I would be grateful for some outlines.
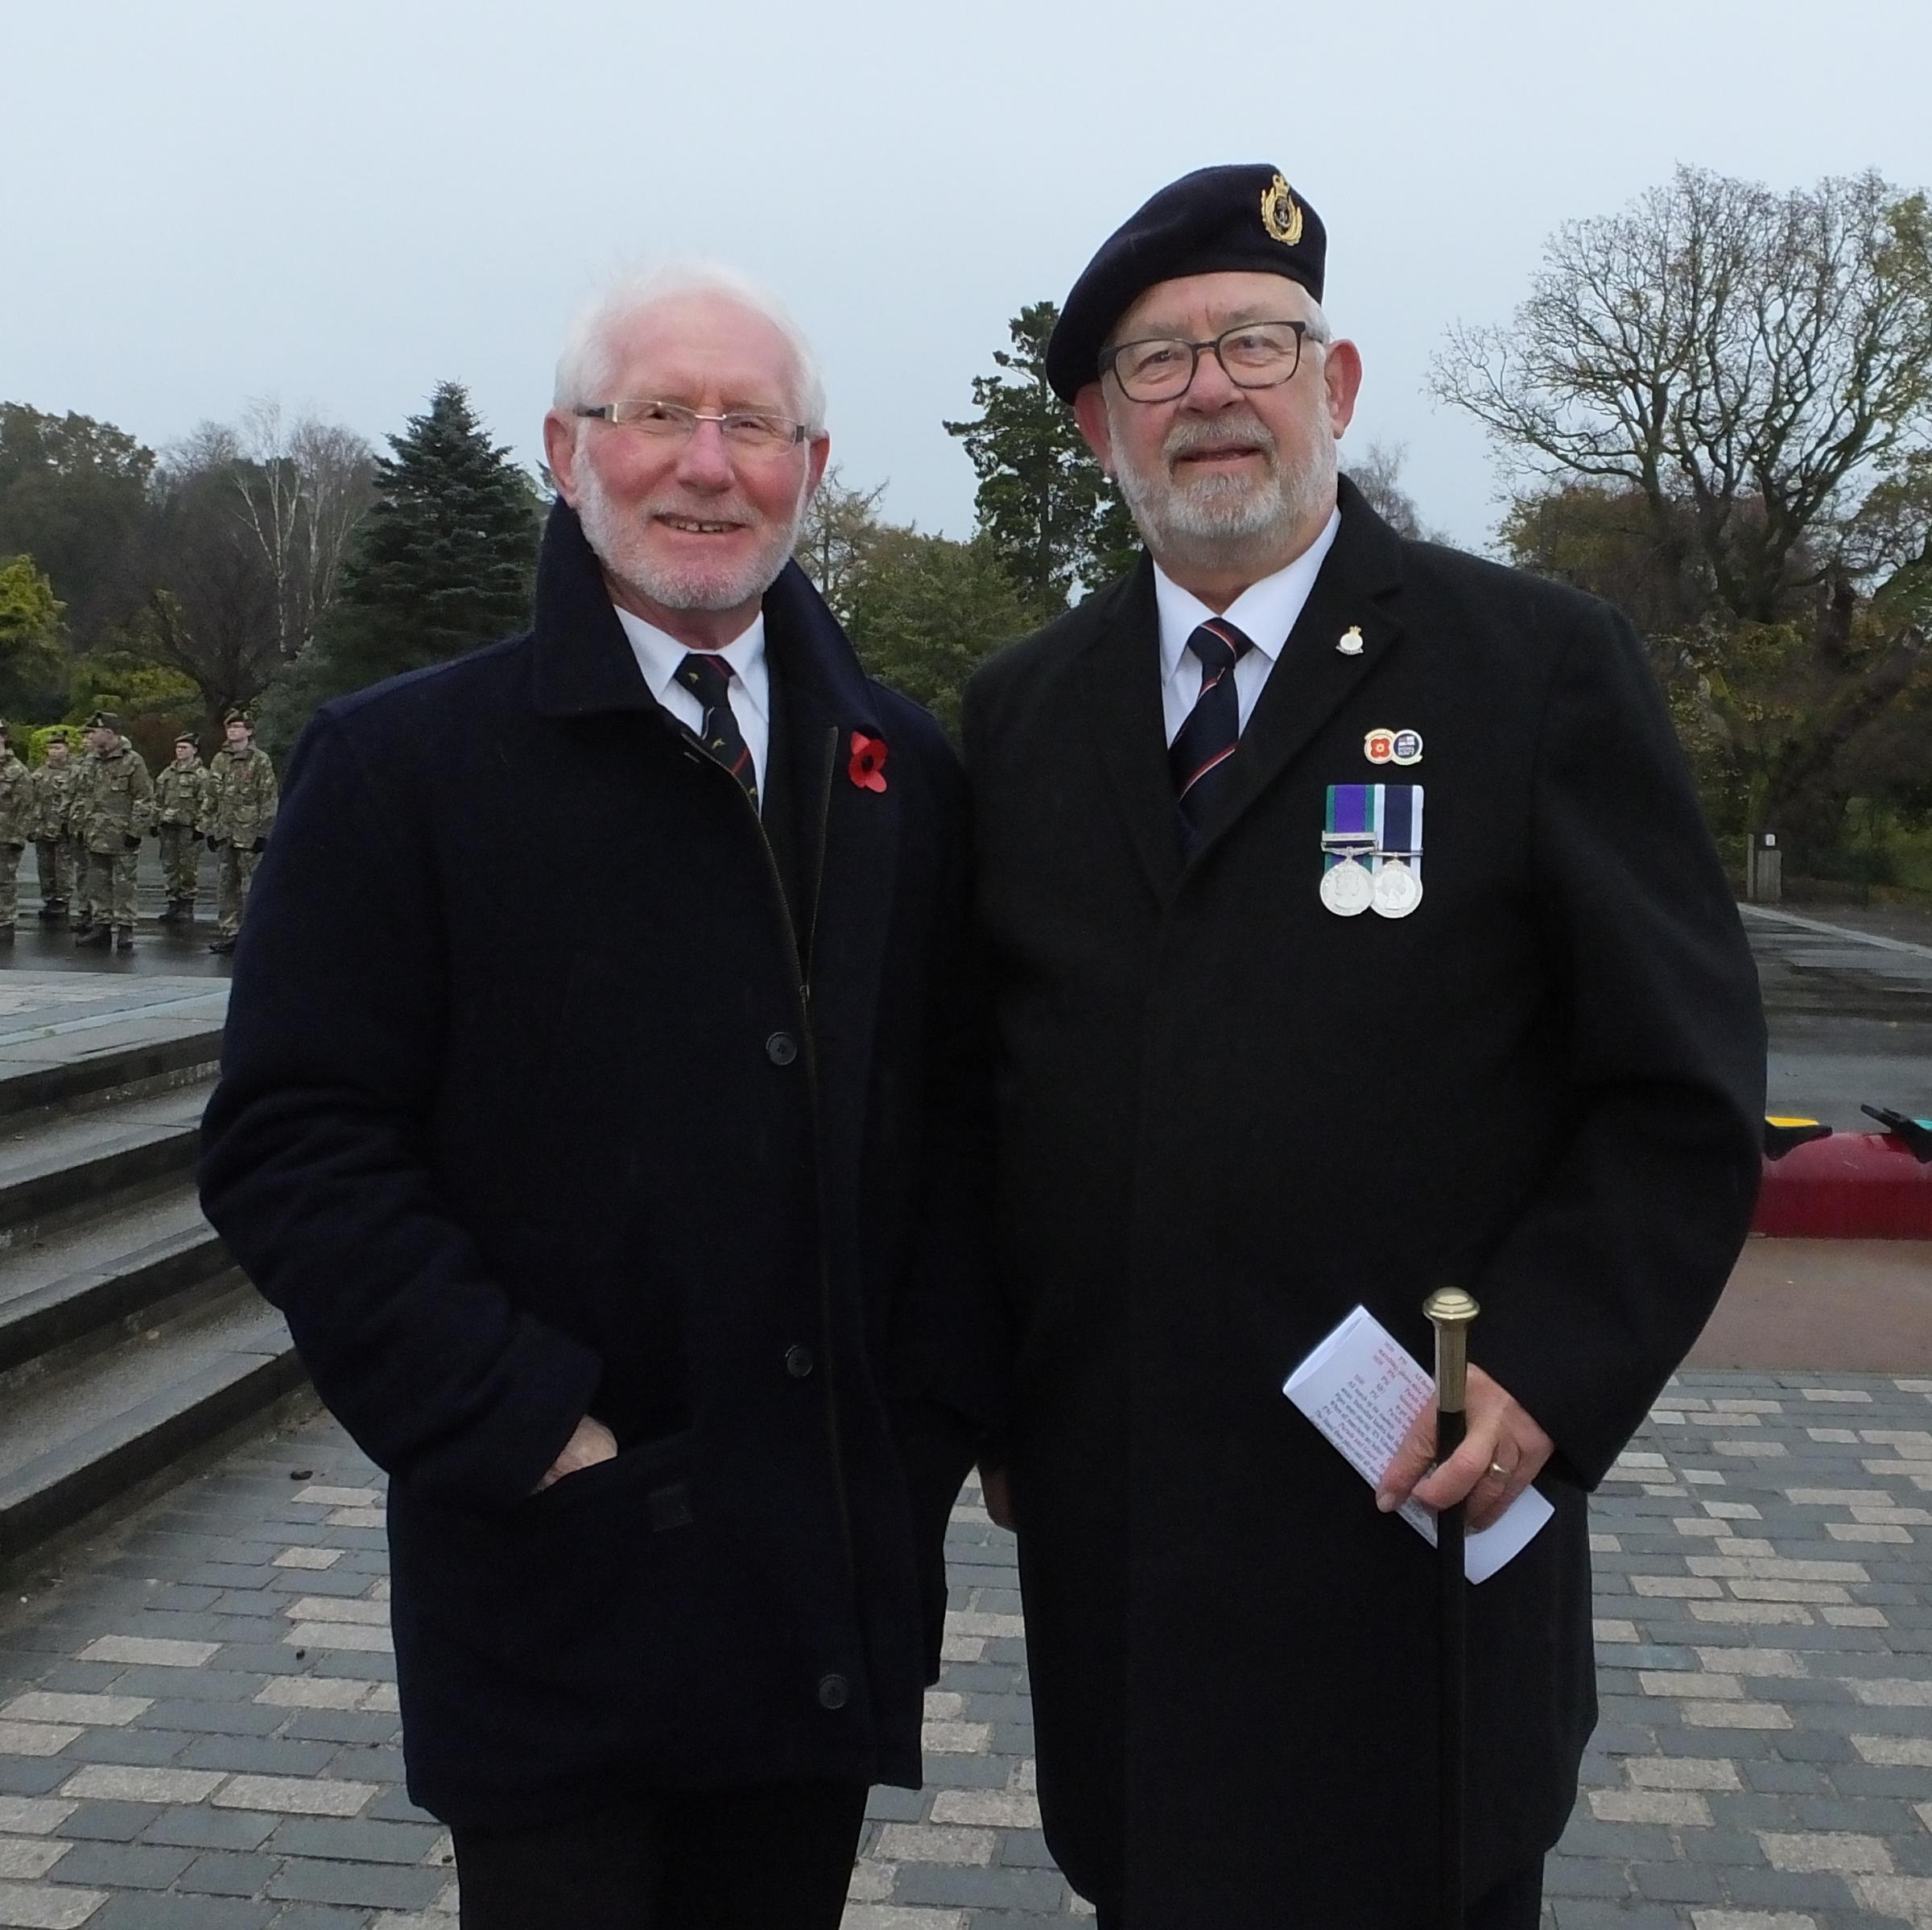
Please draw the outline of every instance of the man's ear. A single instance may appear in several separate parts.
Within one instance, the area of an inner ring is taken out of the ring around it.
[[[1333,432],[1338,440],[1351,421],[1364,372],[1360,352],[1352,342],[1342,338],[1330,344],[1323,357],[1323,375],[1328,411]]]
[[[1075,395],[1073,405],[1076,422],[1088,447],[1104,470],[1111,476],[1113,473],[1111,453],[1111,439],[1101,383],[1098,380],[1084,386]]]
[[[574,474],[576,457],[576,418],[566,418],[554,408],[543,418],[543,432],[547,465],[565,502],[574,508],[576,497]]]

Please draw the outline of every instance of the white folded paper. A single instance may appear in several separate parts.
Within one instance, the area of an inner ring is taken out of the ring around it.
[[[1377,1484],[1416,1417],[1429,1406],[1435,1392],[1432,1378],[1364,1308],[1358,1306],[1293,1370],[1284,1384],[1283,1392],[1372,1486]],[[1496,1573],[1525,1547],[1554,1513],[1550,1502],[1533,1486],[1526,1487],[1496,1522],[1465,1537],[1464,1567],[1468,1581],[1480,1584]],[[1398,1512],[1433,1547],[1437,1529],[1434,1513],[1412,1498]]]

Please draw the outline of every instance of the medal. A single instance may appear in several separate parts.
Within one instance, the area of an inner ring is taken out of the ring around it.
[[[1399,858],[1385,858],[1374,874],[1372,886],[1373,909],[1380,915],[1389,918],[1403,918],[1415,910],[1423,897],[1423,886],[1407,862]]]
[[[1340,916],[1356,916],[1368,909],[1376,896],[1375,886],[1367,869],[1356,858],[1348,855],[1324,871],[1320,883],[1320,898],[1326,909]]]

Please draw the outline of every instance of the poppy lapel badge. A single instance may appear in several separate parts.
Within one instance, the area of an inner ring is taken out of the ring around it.
[[[856,787],[881,794],[888,788],[884,771],[889,748],[883,740],[855,729],[850,738],[850,758],[848,767],[848,779]]]

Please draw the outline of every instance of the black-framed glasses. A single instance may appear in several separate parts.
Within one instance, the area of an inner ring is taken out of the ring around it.
[[[1296,374],[1311,324],[1301,320],[1253,321],[1232,327],[1215,337],[1198,341],[1168,337],[1154,337],[1123,342],[1102,353],[1100,374],[1112,371],[1123,393],[1130,399],[1146,403],[1174,399],[1186,394],[1195,376],[1201,353],[1211,349],[1231,382],[1243,389],[1257,389],[1283,384]]]
[[[677,403],[653,399],[635,399],[603,405],[578,407],[574,412],[580,417],[601,419],[647,438],[667,441],[689,439],[701,422],[716,423],[728,444],[749,452],[768,453],[801,444],[810,433],[806,424],[773,412],[740,410],[717,412],[700,411]]]

